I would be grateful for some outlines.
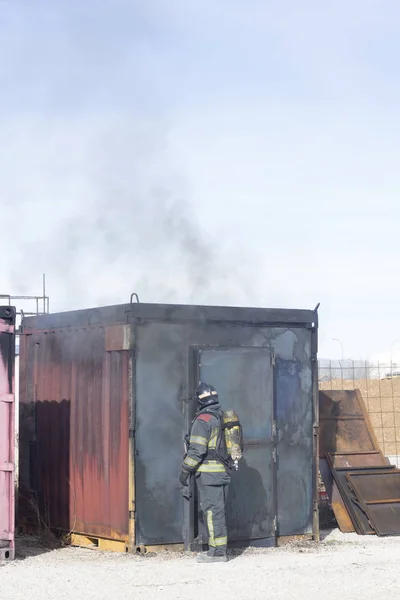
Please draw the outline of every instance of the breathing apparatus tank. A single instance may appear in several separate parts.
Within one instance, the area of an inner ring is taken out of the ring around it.
[[[242,457],[243,451],[243,435],[241,426],[238,415],[234,410],[230,409],[223,412],[223,427],[227,452],[233,463],[233,468],[238,471],[239,461]]]

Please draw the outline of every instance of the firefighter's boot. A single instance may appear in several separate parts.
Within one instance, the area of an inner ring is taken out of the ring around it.
[[[228,559],[226,554],[222,555],[217,555],[206,552],[205,553],[199,554],[197,557],[197,562],[200,563],[217,563],[228,562]]]

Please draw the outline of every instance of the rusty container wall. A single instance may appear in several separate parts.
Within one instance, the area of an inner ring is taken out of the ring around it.
[[[183,543],[190,548],[199,526],[193,519],[193,502],[189,509],[180,496],[178,476],[183,452],[183,438],[193,413],[192,395],[199,376],[211,377],[218,386],[224,405],[237,409],[245,427],[245,459],[232,485],[228,519],[235,539],[261,545],[261,537],[318,536],[317,488],[317,315],[314,311],[136,304],[25,318],[20,350],[20,523],[26,531],[37,524],[37,511],[48,526],[86,536],[122,541],[128,548]],[[237,393],[237,389],[247,389],[249,393]]]
[[[14,419],[15,411],[14,380],[15,348],[15,308],[7,306],[8,307],[0,307],[0,560],[13,559],[15,554],[14,539],[15,528],[14,477],[15,430],[15,423]]]
[[[129,518],[128,495],[129,430],[128,426],[130,353],[124,340],[124,327],[109,328],[102,323],[91,323],[91,312],[83,324],[78,326],[70,319],[66,328],[56,322],[50,327],[37,328],[34,320],[25,319],[20,346],[20,456],[19,523],[25,531],[36,528],[38,512],[45,525],[64,532],[70,532],[129,543]]]

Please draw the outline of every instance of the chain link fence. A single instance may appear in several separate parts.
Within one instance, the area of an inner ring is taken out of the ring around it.
[[[400,366],[395,363],[389,364],[365,362],[345,359],[347,360],[335,361],[323,360],[319,361],[319,389],[324,390],[348,390],[359,389],[362,395],[379,443],[384,454],[390,458],[395,464],[400,465]]]

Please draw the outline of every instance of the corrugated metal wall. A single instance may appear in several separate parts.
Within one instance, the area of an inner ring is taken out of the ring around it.
[[[129,351],[107,349],[108,336],[106,328],[99,326],[78,328],[62,329],[38,332],[30,331],[21,336],[20,425],[20,497],[21,517],[26,528],[35,518],[36,506],[45,522],[52,527],[111,539],[128,540],[128,447]]]
[[[0,307],[0,560],[14,558],[15,511],[14,500],[14,463],[15,441],[15,425],[14,421],[15,415],[14,378],[15,344],[15,309],[11,307]]]

